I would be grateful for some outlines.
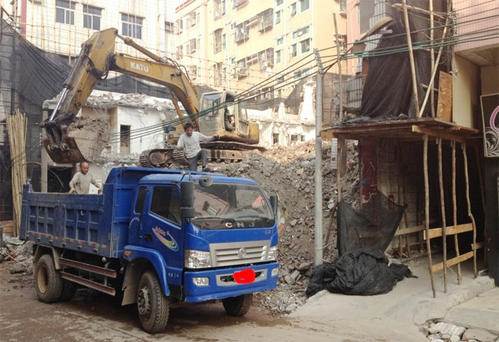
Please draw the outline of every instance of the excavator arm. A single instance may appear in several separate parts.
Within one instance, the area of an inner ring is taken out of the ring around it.
[[[82,45],[82,49],[58,99],[56,106],[48,118],[42,125],[45,129],[47,137],[44,141],[44,145],[52,160],[57,163],[75,163],[85,160],[74,139],[68,136],[68,127],[74,120],[78,112],[87,100],[98,81],[105,78],[110,71],[116,71],[163,85],[170,89],[178,116],[183,122],[183,115],[176,101],[180,101],[192,121],[197,125],[199,109],[199,104],[197,92],[186,74],[178,64],[169,59],[165,60],[137,44],[130,39],[119,36],[116,29],[112,28],[95,33]],[[121,38],[125,43],[143,53],[151,59],[138,58],[115,52],[116,38]]]

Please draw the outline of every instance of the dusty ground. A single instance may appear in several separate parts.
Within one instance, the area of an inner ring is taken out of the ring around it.
[[[241,319],[230,318],[226,316],[220,304],[213,304],[179,307],[172,310],[168,333],[151,336],[140,330],[133,308],[122,308],[109,297],[81,292],[70,302],[47,305],[37,301],[33,292],[31,276],[23,275],[12,275],[7,271],[8,263],[2,263],[0,267],[0,340],[7,341],[152,341],[160,340],[181,341],[264,341],[271,340],[302,341],[306,340],[319,341],[388,341],[391,339],[374,337],[368,329],[353,329],[351,325],[338,321],[325,322],[318,320],[273,317],[254,307],[246,317]],[[398,336],[395,332],[392,336],[399,341],[412,341],[402,331]]]

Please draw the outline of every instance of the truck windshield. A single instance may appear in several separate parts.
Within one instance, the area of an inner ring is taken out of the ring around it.
[[[260,228],[273,226],[274,222],[273,213],[266,198],[260,189],[256,186],[252,186],[233,184],[214,184],[208,187],[195,186],[194,195],[194,206],[195,216],[192,222],[198,227],[207,229],[234,228]]]

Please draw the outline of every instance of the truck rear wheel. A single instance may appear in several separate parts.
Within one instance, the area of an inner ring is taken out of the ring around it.
[[[249,310],[252,304],[252,300],[253,296],[252,294],[242,295],[243,296],[233,297],[227,298],[222,300],[223,305],[226,312],[229,316],[233,316],[238,317],[244,316]]]
[[[168,298],[164,296],[159,282],[154,272],[150,271],[146,271],[141,276],[137,292],[137,303],[138,315],[143,329],[150,334],[165,331],[169,316],[169,302]]]
[[[55,269],[54,263],[52,257],[48,254],[43,254],[38,260],[35,266],[34,276],[36,293],[39,300],[46,303],[51,303],[60,300],[63,289],[63,281],[59,273]]]

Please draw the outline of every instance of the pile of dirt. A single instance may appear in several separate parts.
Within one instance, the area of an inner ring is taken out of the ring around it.
[[[257,181],[259,185],[269,193],[277,193],[279,197],[279,204],[281,208],[279,246],[279,258],[280,266],[279,285],[276,290],[258,295],[258,302],[273,313],[288,313],[293,311],[305,302],[305,289],[311,275],[314,256],[314,176],[315,160],[314,143],[304,143],[290,147],[278,147],[262,152],[251,152],[242,162],[227,164],[214,164],[210,167],[229,176],[249,177]],[[334,213],[336,206],[336,171],[332,167],[330,145],[324,145],[322,154],[323,160],[322,166],[323,182],[323,223],[325,235],[324,240],[325,245],[324,260],[331,261],[337,257],[336,240],[336,225]],[[358,178],[358,167],[356,146],[348,145],[347,173],[345,179],[345,193],[350,194],[355,191]]]

